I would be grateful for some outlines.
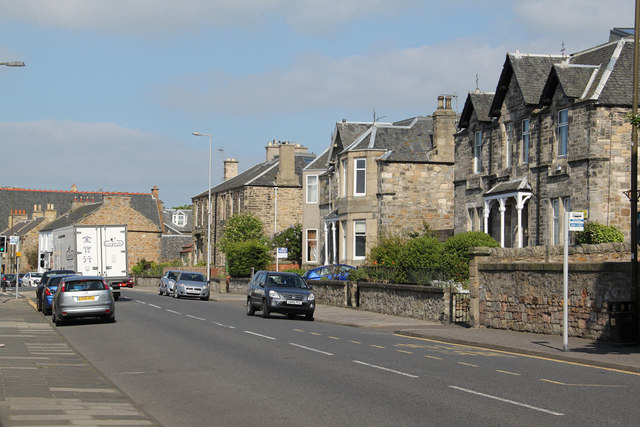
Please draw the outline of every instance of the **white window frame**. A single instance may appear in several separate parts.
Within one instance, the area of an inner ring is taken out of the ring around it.
[[[365,259],[366,255],[366,220],[353,220],[353,260],[360,260]],[[357,244],[358,238],[364,238],[364,254],[358,255],[357,252],[358,245]],[[357,229],[359,228],[358,225],[364,225],[364,232],[358,232]]]
[[[506,145],[505,149],[506,149],[505,155],[506,159],[505,160],[506,168],[512,168],[512,161],[513,149],[512,145],[513,141],[513,124],[510,122],[505,122],[505,133]]]
[[[201,224],[200,224],[201,226],[204,225],[204,204],[205,206],[204,200],[202,200],[201,204],[200,208],[201,206]]]
[[[568,117],[568,109],[563,109],[558,111],[557,135],[558,143],[558,157],[567,157],[568,153],[568,130],[569,126]],[[562,116],[564,113],[566,116],[564,122]]]
[[[473,160],[473,174],[482,173],[482,130],[478,130],[474,132]]]
[[[305,234],[306,262],[316,264],[318,263],[318,229],[307,229]],[[310,257],[311,253],[310,249],[309,242],[315,242],[315,260]],[[315,239],[309,239],[309,232],[315,232]]]
[[[346,221],[342,221],[341,224],[342,242],[341,255],[341,259],[346,262],[347,256],[347,225]]]
[[[174,225],[181,227],[185,226],[187,222],[185,213],[181,211],[177,211],[173,213],[172,217],[172,221]]]
[[[306,180],[306,204],[318,204],[318,175],[307,175]],[[315,183],[311,183],[312,179],[315,179]]]
[[[529,164],[530,138],[530,118],[526,118],[522,120],[522,127],[521,131],[522,137],[522,164]]]
[[[561,234],[560,230],[561,226],[560,199],[559,198],[551,199],[551,240],[552,245],[556,245],[560,243],[560,238]]]
[[[366,158],[362,157],[363,158],[355,158],[354,161],[354,196],[362,196],[366,195]],[[359,177],[361,177],[363,190],[362,192],[358,192]],[[364,167],[358,163],[364,164]]]

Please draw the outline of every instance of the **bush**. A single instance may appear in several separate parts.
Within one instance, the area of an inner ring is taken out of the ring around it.
[[[229,274],[234,277],[250,277],[253,268],[255,271],[265,269],[271,262],[271,258],[268,247],[263,244],[263,242],[256,240],[251,240],[243,242],[228,243],[226,253],[228,269]]]
[[[498,247],[499,243],[488,234],[478,231],[472,231],[455,235],[446,240],[443,246],[443,266],[446,270],[450,278],[457,281],[466,281],[469,277],[469,256],[468,252],[471,247]]]
[[[288,260],[292,261],[300,265],[302,260],[302,228],[301,224],[295,224],[276,234],[272,239],[272,244],[276,247],[286,247],[288,250]]]
[[[399,256],[401,248],[406,244],[406,240],[398,236],[392,236],[388,237],[384,237],[380,239],[378,244],[369,251],[369,262],[374,265],[382,265],[389,266],[398,264]]]
[[[224,233],[220,247],[223,252],[227,253],[228,245],[235,243],[253,240],[260,241],[264,240],[263,225],[262,221],[256,216],[249,213],[244,213],[231,216],[228,220],[224,228]]]
[[[422,236],[408,241],[405,245],[401,247],[398,253],[398,263],[401,268],[405,270],[414,269],[440,270],[442,266],[442,244],[435,238],[428,236]]]
[[[148,261],[143,258],[136,264],[131,268],[131,273],[136,276],[161,276],[165,268],[172,267],[181,266],[182,264],[180,260],[168,261],[169,262],[157,263],[152,261]]]
[[[584,231],[576,233],[576,244],[594,244],[618,242],[623,242],[624,238],[623,234],[619,229],[614,226],[607,226],[594,222],[589,222],[584,226]]]

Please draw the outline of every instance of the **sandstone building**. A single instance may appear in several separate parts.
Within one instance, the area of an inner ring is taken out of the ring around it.
[[[413,118],[393,123],[369,122],[337,122],[329,148],[303,170],[304,185],[303,262],[305,267],[325,264],[344,263],[358,266],[363,263],[370,249],[380,236],[421,232],[425,223],[443,237],[453,232],[453,194],[454,136],[457,116],[451,107],[451,97],[440,96],[438,100],[438,109],[430,116]]]
[[[271,236],[297,223],[302,223],[302,203],[303,197],[301,177],[303,168],[315,158],[315,154],[308,153],[308,149],[299,144],[273,140],[266,147],[266,160],[238,175],[238,162],[232,158],[224,161],[224,181],[211,189],[211,265],[222,266],[225,262],[224,254],[216,247],[223,235],[226,220],[235,214],[248,212],[255,215],[263,221],[265,235]],[[193,242],[192,263],[207,262],[208,190],[193,197]]]
[[[630,188],[631,126],[626,116],[631,110],[633,53],[633,39],[612,37],[611,42],[567,56],[534,55],[517,52],[507,54],[495,93],[473,92],[467,97],[455,139],[455,232],[482,230],[490,234],[504,247],[517,247],[561,244],[563,239],[563,215],[565,211],[585,210],[589,221],[615,226],[623,231],[627,240],[630,234],[630,203],[624,192]]]

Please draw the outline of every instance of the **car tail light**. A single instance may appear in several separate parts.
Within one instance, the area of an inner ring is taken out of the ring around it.
[[[109,284],[105,281],[103,281],[104,286],[105,290],[109,290],[110,289]]]
[[[49,296],[51,295],[51,292],[49,288],[46,288],[45,290],[45,294]]]
[[[66,284],[64,283],[62,283],[60,287],[60,291],[63,292],[67,291],[66,290]]]

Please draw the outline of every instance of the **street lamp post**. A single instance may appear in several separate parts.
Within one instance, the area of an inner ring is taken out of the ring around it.
[[[211,134],[202,133],[198,132],[192,132],[192,135],[197,136],[209,136],[209,163],[208,186],[208,205],[207,214],[208,218],[207,225],[207,283],[211,282],[210,281],[210,270],[211,236],[211,174],[212,138]]]

